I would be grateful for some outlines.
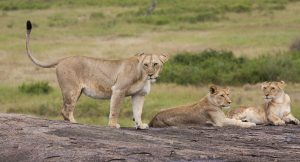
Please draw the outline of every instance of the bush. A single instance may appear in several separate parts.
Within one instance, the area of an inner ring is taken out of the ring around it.
[[[239,85],[247,83],[255,83],[272,80],[283,80],[293,82],[300,82],[300,55],[296,53],[289,53],[273,55],[264,55],[254,59],[249,59],[242,57],[235,57],[232,52],[226,51],[207,50],[201,53],[182,53],[177,55],[170,59],[166,64],[159,80],[161,82],[170,82],[185,85],[190,84],[195,85],[208,84],[212,83],[222,85]]]
[[[41,82],[31,83],[24,83],[20,86],[18,88],[19,91],[23,93],[30,94],[48,94],[54,89],[47,83],[49,82],[42,81]]]

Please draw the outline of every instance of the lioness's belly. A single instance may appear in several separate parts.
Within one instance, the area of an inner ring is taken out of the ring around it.
[[[112,92],[108,90],[102,90],[94,88],[89,87],[85,87],[84,89],[83,87],[83,93],[88,96],[92,98],[99,99],[110,99],[111,97]]]
[[[110,99],[112,94],[112,88],[110,87],[104,88],[103,86],[99,85],[93,85],[87,86],[86,84],[83,89],[83,93],[88,96],[97,99]],[[145,95],[149,93],[151,85],[150,86],[150,81],[145,82],[147,83],[141,84],[131,85],[131,87],[125,92],[125,96],[130,96],[134,95],[138,93],[138,94]]]

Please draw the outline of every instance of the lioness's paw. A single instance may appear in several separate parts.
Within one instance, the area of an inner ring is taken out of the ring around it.
[[[111,128],[120,128],[120,125],[116,123],[117,124],[109,124],[108,126]]]
[[[140,124],[135,126],[136,129],[149,129],[149,128],[148,124],[142,123]]]
[[[283,120],[279,120],[273,123],[273,124],[277,126],[281,126],[285,125],[285,122]]]
[[[247,127],[245,128],[256,126],[256,124],[254,123],[248,122],[244,122],[243,125],[243,127]]]
[[[300,121],[298,120],[293,120],[293,123],[297,125],[300,125]]]

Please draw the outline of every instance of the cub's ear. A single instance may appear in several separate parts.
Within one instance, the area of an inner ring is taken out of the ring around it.
[[[261,89],[264,89],[268,84],[268,82],[265,82],[261,83]]]
[[[218,88],[216,87],[218,86],[213,85],[212,84],[209,88],[210,95],[211,94],[217,93],[216,92]]]
[[[167,54],[163,54],[159,55],[159,60],[163,63],[164,63],[169,59],[169,55]]]
[[[287,84],[283,81],[279,81],[281,82],[277,82],[277,86],[278,85],[280,89],[284,89],[286,85]]]

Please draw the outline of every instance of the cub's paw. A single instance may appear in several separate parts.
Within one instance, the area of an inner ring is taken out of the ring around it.
[[[111,128],[120,128],[120,126],[117,122],[116,124],[109,124],[107,125]]]
[[[142,123],[140,124],[135,126],[136,129],[149,129],[149,128],[148,124]]]

